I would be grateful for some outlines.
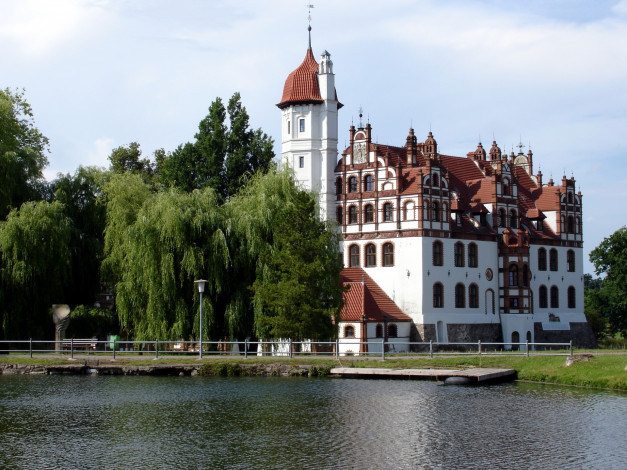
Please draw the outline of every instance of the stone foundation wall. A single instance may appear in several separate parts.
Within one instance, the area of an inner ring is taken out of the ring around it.
[[[448,342],[476,342],[480,340],[483,342],[502,342],[502,332],[500,324],[491,323],[489,324],[448,324],[447,327]]]
[[[570,330],[560,330],[556,331],[552,330],[544,330],[541,323],[537,322],[534,325],[534,341],[539,343],[546,342],[555,342],[566,343],[572,340],[574,347],[581,348],[594,348],[598,347],[595,337],[588,323],[584,322],[574,323],[570,323]]]

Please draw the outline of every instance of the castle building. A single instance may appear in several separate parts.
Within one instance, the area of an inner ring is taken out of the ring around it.
[[[584,314],[583,273],[582,196],[575,188],[575,179],[563,177],[560,183],[544,182],[541,171],[534,174],[533,152],[504,153],[494,141],[487,152],[481,143],[464,157],[442,155],[431,131],[421,143],[411,128],[401,146],[373,143],[371,123],[349,128],[350,145],[338,155],[338,111],[343,105],[338,101],[330,53],[324,51],[317,63],[310,42],[303,61],[287,78],[279,106],[282,112],[282,158],[303,186],[319,194],[320,217],[335,220],[343,235],[341,250],[345,265],[341,281],[348,286],[341,318],[339,336],[343,353],[378,352],[384,339],[393,351],[407,350],[407,341],[468,342],[569,342],[579,346],[595,344]]]

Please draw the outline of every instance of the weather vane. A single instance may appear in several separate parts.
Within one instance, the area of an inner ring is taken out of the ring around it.
[[[304,5],[308,8],[308,21],[310,26],[312,18],[311,15],[311,9],[315,8],[313,4],[306,4],[308,5]]]

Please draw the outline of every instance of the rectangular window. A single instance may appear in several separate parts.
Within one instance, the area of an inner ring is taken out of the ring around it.
[[[304,158],[305,158],[304,156],[300,156],[299,159],[299,168],[304,168]]]
[[[287,133],[290,134],[291,132],[291,130],[290,121],[287,121]]]
[[[305,119],[300,119],[299,122],[299,131],[301,132],[305,132]]]

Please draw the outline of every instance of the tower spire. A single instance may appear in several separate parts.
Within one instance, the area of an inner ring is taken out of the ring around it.
[[[311,15],[311,11],[314,7],[314,5],[312,4],[307,4],[306,6],[308,9],[308,43],[308,47],[310,51],[312,49],[311,42],[311,19],[312,19]]]

